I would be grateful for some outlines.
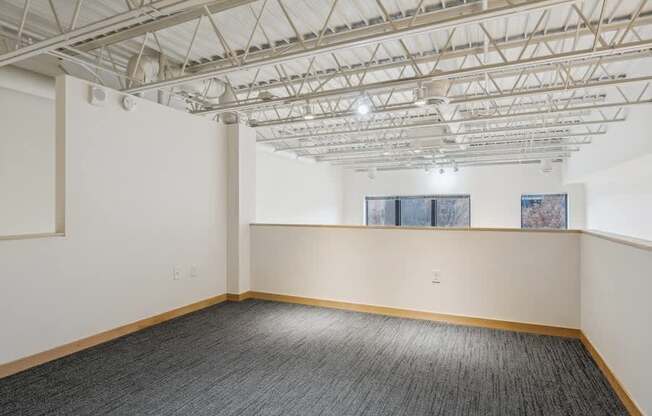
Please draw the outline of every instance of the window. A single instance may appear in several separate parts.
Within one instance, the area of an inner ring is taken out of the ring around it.
[[[410,196],[366,197],[366,225],[387,225],[429,227],[470,227],[470,195],[429,195],[427,196]]]
[[[521,228],[527,228],[552,229],[567,229],[567,194],[547,194],[545,195],[521,195]]]
[[[367,198],[366,204],[367,224],[372,225],[397,225],[396,220],[396,203],[395,199],[383,198]]]

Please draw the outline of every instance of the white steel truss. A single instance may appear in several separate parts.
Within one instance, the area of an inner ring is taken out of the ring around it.
[[[258,142],[299,156],[355,168],[410,169],[435,163],[477,164],[532,163],[543,158],[561,161],[606,132],[609,124],[626,122],[628,107],[651,104],[652,60],[652,4],[646,0],[406,0],[402,2],[334,0],[306,7],[298,0],[133,0],[109,2],[101,8],[83,0],[69,2],[6,0],[0,3],[0,67],[44,55],[57,58],[64,71],[74,67],[92,81],[138,95],[155,91],[161,104],[174,100],[196,115],[219,118],[222,114],[234,114],[257,130]],[[419,106],[415,90],[431,83],[444,86],[444,102]],[[134,76],[142,61],[154,59],[161,65],[157,75],[150,80]],[[229,93],[217,99],[207,94],[212,83],[221,83]],[[361,106],[367,107],[370,114],[358,115]]]

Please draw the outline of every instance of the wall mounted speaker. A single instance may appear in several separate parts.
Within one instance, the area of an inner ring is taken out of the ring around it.
[[[125,95],[122,99],[122,103],[123,107],[126,111],[131,111],[135,110],[136,106],[136,100],[133,96],[129,95]]]
[[[104,106],[107,98],[107,93],[105,89],[97,86],[92,85],[90,88],[90,104],[100,107]]]

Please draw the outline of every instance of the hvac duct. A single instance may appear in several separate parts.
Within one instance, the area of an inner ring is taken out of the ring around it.
[[[181,66],[173,64],[169,64],[166,55],[160,55],[156,56],[150,55],[134,56],[130,58],[128,62],[127,69],[130,78],[142,83],[149,83],[178,77],[183,75],[181,71]],[[235,102],[235,97],[232,90],[230,94],[226,95],[226,85],[221,81],[215,78],[210,78],[186,83],[178,86],[181,94],[189,98],[213,104],[220,104],[224,99],[228,98],[227,102]],[[174,107],[179,107],[172,104],[177,101],[167,99],[170,93],[159,92],[158,97],[158,102],[162,104],[167,102]]]
[[[130,58],[127,65],[127,72],[131,78],[142,83],[147,83],[159,80],[159,70],[160,68],[159,57],[148,55],[139,56],[135,55]]]

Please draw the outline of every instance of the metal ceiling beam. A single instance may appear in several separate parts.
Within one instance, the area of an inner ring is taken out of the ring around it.
[[[454,17],[437,22],[410,26],[387,32],[363,37],[344,42],[327,44],[328,37],[324,37],[321,45],[306,49],[230,66],[198,74],[193,74],[146,84],[125,90],[128,94],[170,87],[188,82],[202,80],[229,74],[233,72],[246,70],[268,65],[278,64],[312,56],[330,53],[349,48],[366,46],[399,39],[409,36],[413,36],[434,31],[478,23],[519,13],[529,12],[573,3],[576,0],[532,0],[520,4],[492,9],[471,14]]]
[[[339,26],[329,34],[321,33],[321,40],[318,36],[307,40],[304,34],[302,41],[297,38],[288,40],[284,39],[277,41],[276,47],[281,48],[287,53],[314,47],[324,43],[337,43],[350,41],[367,36],[385,33],[389,30],[401,29],[417,25],[433,24],[449,18],[458,17],[465,11],[469,13],[477,12],[482,10],[482,0],[454,0],[439,3],[439,9],[394,19],[390,22],[383,20],[377,23],[371,23],[380,20],[376,18],[365,19],[354,23],[350,23],[345,26]],[[220,68],[229,61],[219,57],[218,60],[198,63],[192,66],[193,72],[201,72]],[[249,54],[250,58],[257,60],[268,59],[279,52],[272,47],[258,50]],[[507,0],[489,0],[492,9],[511,5]]]
[[[542,157],[536,157],[532,158],[521,158],[517,159],[513,158],[503,158],[481,159],[466,161],[455,162],[455,166],[462,167],[495,166],[496,165],[522,165],[537,164],[541,162]],[[399,164],[382,164],[384,165],[354,166],[349,166],[357,172],[366,172],[371,168],[375,168],[379,171],[412,170],[422,170],[427,166],[431,166],[426,164],[412,164],[411,166],[407,166]],[[553,163],[561,163],[570,155],[551,159]],[[451,162],[443,162],[438,165],[438,167],[452,167],[453,163]]]
[[[548,158],[561,157],[561,155],[566,155],[570,158],[570,152],[576,152],[580,149],[568,149],[560,150],[556,149],[536,151],[535,152],[509,151],[499,154],[494,155],[478,154],[469,154],[448,159],[457,162],[458,160],[475,159],[490,156],[499,156],[503,158],[508,157],[515,160],[518,156],[523,155],[518,159],[531,159],[535,158],[539,160]],[[400,163],[404,165],[407,163],[418,163],[423,166],[436,164],[434,160],[416,157],[409,158],[395,158],[394,160],[387,158],[376,158],[378,159],[361,158],[357,160],[340,160],[328,161],[331,165],[347,167],[349,166],[353,167],[361,163],[370,165],[388,163]]]
[[[621,62],[625,62],[652,57],[652,49],[631,53],[604,57],[600,57],[593,59],[586,59],[566,65],[567,70],[575,70],[581,67],[585,67],[594,66],[599,64],[605,66],[612,63]],[[249,108],[245,110],[233,110],[236,111],[267,111],[278,110],[287,107],[296,107],[297,103],[293,101],[289,101],[286,97],[283,97],[262,102],[258,101],[259,104],[254,108]],[[315,102],[325,105],[326,103],[341,102],[342,99],[353,99],[361,94],[357,90],[353,92],[324,97]],[[513,70],[507,70],[492,74],[492,77],[495,81],[517,77],[522,73],[523,69],[517,69]],[[548,65],[541,65],[527,68],[527,73],[532,76],[536,77],[551,71],[556,71],[555,67]],[[474,76],[451,80],[451,85],[460,85],[483,81],[487,78],[483,74]],[[389,91],[393,91],[394,95],[401,93],[411,93],[418,84],[417,82],[396,87],[392,87]],[[366,96],[373,97],[388,93],[380,89],[372,92],[365,92]],[[240,105],[248,104],[248,101],[240,101]],[[613,77],[613,79],[626,79],[621,77]],[[277,119],[269,120],[272,122]]]
[[[413,56],[413,60],[418,64],[427,64],[438,61],[443,62],[462,58],[474,54],[481,55],[485,53],[485,47],[479,44],[470,46],[466,45],[457,45],[446,50],[430,51],[426,53]],[[346,65],[342,70],[332,68],[316,72],[321,76],[331,76],[335,71],[334,79],[353,76],[366,70],[370,72],[390,70],[403,67],[409,62],[405,59],[388,62],[365,62],[359,67],[346,69]],[[535,34],[530,41],[530,45],[535,45],[542,42],[550,43],[562,40],[573,39],[577,36],[583,36],[594,33],[584,26],[570,26],[566,28],[559,28],[547,29]],[[236,93],[254,93],[272,88],[282,88],[285,83],[292,85],[301,83],[309,74],[288,79],[260,80],[253,86],[247,85],[236,88]],[[496,39],[496,43],[503,52],[512,49],[522,49],[528,41],[526,34],[516,37],[511,37],[507,39]],[[630,16],[622,16],[603,25],[602,32],[616,31],[626,29],[631,22]],[[633,25],[638,26],[652,25],[652,12],[648,12],[637,19]],[[198,72],[209,63],[201,63],[191,68]],[[488,45],[486,52],[491,53],[496,51],[494,45]]]
[[[296,153],[300,156],[308,156],[318,158],[336,155],[382,154],[394,152],[407,152],[417,150],[422,151],[427,150],[446,149],[450,149],[456,146],[460,146],[493,145],[535,142],[535,141],[566,140],[573,137],[580,137],[585,138],[607,134],[604,130],[586,133],[554,133],[543,135],[526,135],[512,136],[504,135],[485,138],[481,140],[473,140],[462,142],[458,144],[446,144],[440,143],[436,145],[421,146],[417,147],[409,146],[412,142],[408,137],[403,141],[409,145],[404,147],[385,149],[386,144],[382,142],[374,143],[369,143],[367,148],[362,147],[358,148],[333,151],[322,153]],[[563,144],[579,145],[590,142],[572,142]],[[278,151],[286,151],[286,149],[278,149]]]
[[[481,162],[466,162],[454,163],[458,167],[473,167],[486,166],[509,165],[532,165],[540,163],[540,159],[522,160],[498,159],[494,161]],[[380,171],[409,170],[423,170],[426,165],[418,166],[411,165],[413,166],[394,166],[378,167],[377,170]],[[366,172],[370,169],[366,168],[355,167],[355,172]],[[453,163],[441,163],[439,166],[444,168],[451,167]],[[564,159],[553,159],[552,163],[561,163]]]
[[[435,75],[428,75],[405,78],[335,89],[300,95],[283,99],[284,103],[302,102],[324,98],[379,90],[399,87],[407,85],[411,86],[421,82],[432,80],[447,80],[456,79],[513,69],[521,69],[530,67],[582,60],[641,51],[652,48],[652,40],[647,40],[628,43],[623,45],[593,50],[586,50],[567,52],[513,61],[488,64],[448,71],[444,71]],[[195,113],[199,115],[251,110],[261,103],[236,104],[221,106],[212,109],[202,110]]]
[[[422,155],[418,154],[412,155],[392,155],[388,156],[380,155],[370,155],[366,156],[350,155],[355,157],[338,156],[330,157],[315,156],[314,159],[318,162],[365,162],[370,160],[377,161],[429,161],[434,164],[442,160],[461,160],[474,157],[485,156],[521,154],[525,154],[537,152],[553,152],[568,151],[577,152],[580,150],[576,143],[551,143],[549,144],[535,144],[531,146],[504,146],[500,148],[482,148],[470,149],[465,152],[438,154],[431,155],[427,154]]]
[[[134,27],[126,28],[103,36],[97,39],[89,40],[76,46],[77,49],[87,52],[96,49],[142,36],[147,33],[151,33],[182,24],[197,19],[205,13],[204,5],[207,7],[211,14],[215,14],[252,3],[254,3],[259,0],[221,0],[209,2],[205,0],[203,4],[170,16],[164,16],[149,22],[143,23]]]
[[[348,142],[336,143],[324,143],[307,145],[303,146],[283,147],[276,148],[277,151],[315,150],[320,149],[372,144],[376,143],[389,144],[401,143],[407,141],[426,141],[440,139],[444,140],[457,137],[480,136],[488,136],[497,133],[522,132],[527,132],[541,130],[558,129],[569,129],[576,127],[624,122],[627,119],[619,118],[620,119],[604,120],[586,121],[571,123],[564,123],[562,122],[552,123],[537,124],[522,126],[488,129],[482,131],[474,130],[466,132],[451,133],[417,136],[410,136],[403,138],[384,138],[382,137],[374,138],[378,141],[365,141],[361,140]],[[257,140],[258,143],[267,144],[268,140]]]
[[[207,0],[157,0],[132,10],[98,21],[77,29],[73,29],[63,33],[0,55],[0,67],[7,65],[60,48],[71,45],[124,28],[152,19],[148,14],[161,15],[169,15],[200,4],[205,4]]]
[[[565,92],[583,89],[600,88],[637,83],[648,82],[652,81],[652,75],[647,77],[625,78],[602,80],[585,83],[566,85],[565,83],[554,87],[536,88],[529,88],[513,92],[509,92],[501,94],[464,96],[451,97],[450,105],[486,102],[510,98],[532,96],[548,94],[558,92]],[[307,122],[301,117],[294,117],[294,118],[275,120],[271,122],[256,122],[254,127],[271,127],[275,126],[302,123]],[[414,110],[423,108],[410,103],[403,105],[394,105],[374,109],[374,114]],[[317,122],[325,120],[333,120],[349,118],[356,115],[356,111],[343,111],[330,114],[325,116],[315,115],[311,122]]]
[[[547,117],[552,116],[560,116],[566,113],[614,108],[648,104],[652,104],[652,99],[647,100],[631,101],[580,106],[558,109],[551,109],[486,116],[472,118],[424,122],[399,125],[392,125],[376,127],[366,129],[330,131],[288,136],[281,136],[264,140],[263,142],[305,139],[310,138],[327,137],[351,135],[358,135],[366,133],[397,131],[424,128],[443,126],[462,123],[463,124],[486,121],[498,121],[535,116]]]

